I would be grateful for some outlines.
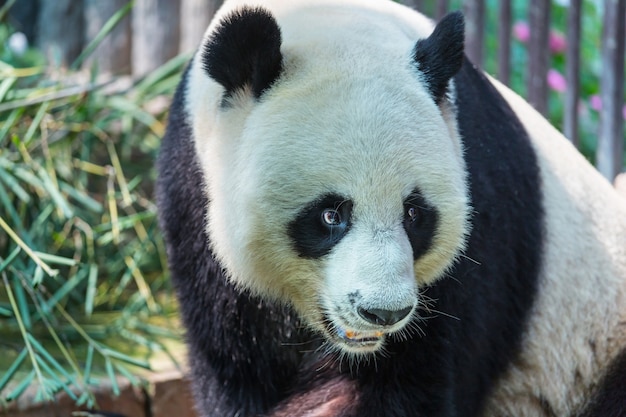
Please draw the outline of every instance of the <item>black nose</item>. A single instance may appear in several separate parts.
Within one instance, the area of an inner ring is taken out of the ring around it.
[[[373,324],[385,326],[390,326],[398,322],[407,316],[412,311],[412,307],[408,307],[400,310],[366,309],[359,307],[358,310],[358,314],[364,319],[369,322]]]

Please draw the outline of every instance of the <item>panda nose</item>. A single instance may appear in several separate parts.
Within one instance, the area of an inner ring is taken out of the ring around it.
[[[412,311],[412,307],[408,307],[400,310],[369,309],[366,309],[359,307],[357,311],[362,318],[370,323],[383,326],[390,326],[397,323],[408,315]]]

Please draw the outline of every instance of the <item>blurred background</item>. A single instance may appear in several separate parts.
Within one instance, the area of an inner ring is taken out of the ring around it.
[[[185,357],[176,305],[168,278],[163,241],[157,229],[153,190],[155,174],[153,165],[166,124],[167,108],[182,71],[221,0],[0,0],[0,416],[57,416],[75,409],[107,408],[135,416],[192,415],[185,404],[178,403],[177,387],[162,392],[154,380],[179,380]],[[624,70],[626,0],[464,0],[405,0],[406,4],[438,20],[449,10],[464,10],[467,21],[467,54],[474,63],[521,94],[567,136],[610,182],[626,167],[624,122],[626,118]],[[132,404],[121,406],[126,395]]]

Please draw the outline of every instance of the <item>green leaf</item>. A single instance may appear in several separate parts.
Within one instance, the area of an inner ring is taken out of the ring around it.
[[[66,193],[77,202],[82,205],[89,210],[96,213],[102,213],[104,210],[102,204],[92,198],[83,192],[64,182],[59,181],[59,186],[61,190]]]
[[[34,272],[32,282],[32,287],[35,288],[37,287],[43,282],[44,272],[40,265],[37,265]]]
[[[38,176],[42,181],[43,188],[47,191],[49,195],[58,207],[62,212],[65,219],[69,219],[74,215],[73,211],[70,207],[66,200],[54,183],[47,172],[43,168],[39,167],[36,169]]]
[[[23,138],[22,141],[27,147],[32,140],[42,120],[48,109],[50,102],[43,102],[39,108],[26,133]]]
[[[89,344],[86,357],[83,375],[84,380],[88,382],[90,380],[90,376],[92,369],[93,360],[94,354],[94,346],[91,344]]]
[[[8,369],[4,373],[4,374],[0,380],[0,392],[4,391],[3,390],[16,373],[17,371],[23,363],[28,354],[28,350],[24,347]]]
[[[4,101],[4,99],[6,95],[14,85],[18,78],[16,77],[7,77],[1,82],[0,83],[0,102]]]
[[[53,264],[69,266],[73,266],[77,264],[77,263],[74,259],[51,254],[37,251],[33,251],[40,259],[48,263]]]
[[[43,314],[48,314],[57,303],[71,292],[81,281],[85,279],[86,273],[81,269],[73,276],[66,281],[48,300],[42,307]]]
[[[25,376],[22,380],[15,388],[12,392],[5,397],[5,401],[9,402],[19,398],[33,381],[35,378],[36,374],[33,369],[29,374]]]
[[[89,267],[89,271],[84,307],[85,305],[85,313],[88,318],[93,314],[94,301],[96,293],[96,287],[98,275],[98,264],[91,264]]]
[[[105,366],[106,372],[110,380],[113,393],[115,396],[119,396],[120,392],[118,384],[116,378],[113,366],[110,359],[106,356],[105,357]]]
[[[1,264],[0,262],[0,273],[1,273],[16,259],[17,255],[21,252],[21,249],[18,245]]]
[[[30,196],[20,185],[16,179],[1,167],[0,168],[0,178],[15,195],[20,200],[27,204],[31,202]]]
[[[9,144],[2,146],[2,142],[9,137],[9,132],[14,126],[18,122],[25,111],[25,108],[18,108],[13,110],[2,124],[2,128],[0,128],[0,149],[7,148]]]
[[[102,353],[108,357],[114,358],[139,367],[150,370],[151,368],[149,363],[145,361],[129,356],[118,351],[113,350],[105,348]]]
[[[134,4],[134,1],[130,1],[110,17],[93,39],[85,48],[72,64],[70,68],[73,70],[79,69],[85,59],[89,57],[106,36],[114,29],[125,16],[129,14]]]

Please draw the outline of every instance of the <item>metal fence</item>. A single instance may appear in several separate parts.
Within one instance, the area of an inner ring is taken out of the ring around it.
[[[102,42],[86,65],[97,64],[100,72],[133,74],[139,78],[178,54],[195,49],[211,17],[222,1],[218,0],[135,0],[134,6],[128,14]],[[22,30],[44,50],[50,61],[62,66],[70,63],[77,57],[84,46],[95,37],[112,15],[129,4],[129,0],[19,0],[14,5],[12,13],[14,24]],[[626,0],[596,0],[603,9],[602,27],[597,28],[601,49],[602,73],[600,79],[600,98],[602,105],[597,136],[596,164],[601,173],[611,180],[624,168],[624,111],[624,76]],[[467,54],[476,65],[482,65],[487,54],[497,54],[497,78],[508,85],[511,76],[512,0],[491,1],[487,4],[498,8],[497,51],[485,51],[485,26],[486,0],[469,0],[453,2],[446,0],[404,0],[405,4],[427,12],[435,19],[441,18],[453,5],[462,7],[466,15],[467,39]],[[527,4],[527,19],[529,27],[528,58],[525,69],[526,97],[535,108],[545,115],[548,110],[548,95],[547,76],[549,69],[551,6],[551,0],[530,0]],[[566,47],[565,55],[566,65],[565,77],[568,87],[564,94],[563,132],[575,145],[579,145],[579,112],[580,90],[582,0],[568,0]]]

